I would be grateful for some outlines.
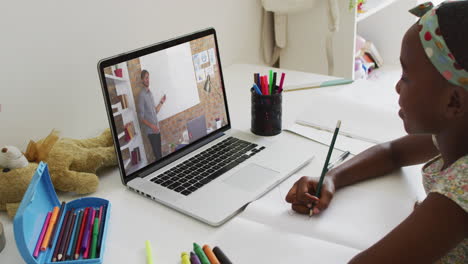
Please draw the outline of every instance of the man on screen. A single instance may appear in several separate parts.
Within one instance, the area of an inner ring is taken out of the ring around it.
[[[155,101],[152,93],[149,87],[149,72],[146,70],[142,70],[141,77],[142,83],[144,87],[139,94],[138,106],[139,114],[141,120],[144,125],[144,128],[142,128],[142,133],[146,133],[149,140],[151,144],[156,160],[160,159],[162,157],[161,142],[161,137],[159,124],[157,114],[166,100],[166,95],[163,96],[157,105],[155,105]]]

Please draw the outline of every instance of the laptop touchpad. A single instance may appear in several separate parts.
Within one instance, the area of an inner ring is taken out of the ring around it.
[[[249,164],[228,178],[223,181],[232,186],[248,191],[254,191],[261,186],[270,181],[277,178],[279,172],[266,168],[260,166],[256,164]]]

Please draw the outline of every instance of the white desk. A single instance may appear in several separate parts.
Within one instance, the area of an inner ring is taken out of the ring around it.
[[[108,170],[100,174],[100,185],[98,191],[92,195],[110,200],[112,205],[110,223],[104,258],[105,263],[145,263],[144,241],[148,239],[152,242],[155,263],[180,263],[180,252],[192,250],[192,242],[214,246],[219,245],[235,263],[298,263],[313,259],[316,263],[344,263],[358,252],[374,243],[401,221],[410,213],[416,197],[423,198],[418,167],[407,168],[398,173],[345,188],[337,193],[329,209],[313,219],[290,212],[284,201],[284,197],[294,181],[302,175],[317,175],[321,169],[328,147],[284,131],[279,135],[267,139],[272,141],[285,139],[302,141],[310,147],[310,151],[316,158],[307,166],[260,199],[250,204],[246,210],[219,228],[209,226],[143,197],[127,189],[122,185],[116,169]],[[250,126],[250,87],[253,73],[260,71],[266,74],[269,68],[249,65],[234,65],[225,69],[225,82],[227,87],[228,99],[233,127],[249,132]],[[363,95],[366,88],[353,83],[352,85],[332,87],[286,93],[283,96],[283,126],[291,124],[296,116],[307,103],[307,98],[322,93],[341,93],[349,96],[351,88]],[[0,218],[4,225],[7,242],[6,248],[0,254],[0,263],[23,263],[14,241],[12,221],[2,212]],[[373,89],[366,101],[392,105],[388,96],[378,100],[372,97],[377,93]],[[68,201],[78,198],[60,193],[59,198]],[[289,78],[301,78],[301,74],[287,73]],[[306,225],[305,229],[297,231],[297,227]],[[100,104],[96,109],[102,110]]]

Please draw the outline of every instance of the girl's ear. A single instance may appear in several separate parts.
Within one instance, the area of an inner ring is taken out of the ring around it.
[[[450,93],[450,98],[449,103],[447,106],[447,117],[452,119],[453,118],[457,118],[462,117],[468,114],[468,91],[466,91],[463,87],[457,86],[452,85]]]

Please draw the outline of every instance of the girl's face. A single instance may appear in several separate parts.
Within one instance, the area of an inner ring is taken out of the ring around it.
[[[408,134],[425,133],[437,134],[444,125],[444,119],[445,107],[449,99],[448,87],[446,82],[427,57],[420,42],[419,36],[418,25],[416,24],[409,29],[406,33],[403,40],[400,56],[400,60],[402,65],[402,74],[401,78],[396,85],[396,91],[400,95],[399,100],[400,109],[399,114],[403,121],[405,129]]]

